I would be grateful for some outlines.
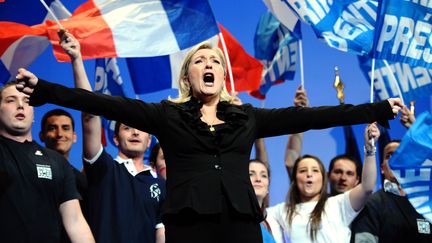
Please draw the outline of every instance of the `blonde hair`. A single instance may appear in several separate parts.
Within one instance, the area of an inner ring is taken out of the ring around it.
[[[175,103],[184,103],[190,100],[192,96],[192,90],[189,84],[184,80],[188,75],[188,71],[191,60],[194,54],[200,50],[207,49],[214,50],[221,60],[221,63],[224,71],[224,75],[226,75],[226,62],[223,54],[220,48],[216,46],[212,46],[208,41],[199,44],[195,46],[189,51],[184,60],[180,71],[180,75],[178,81],[179,86],[178,93],[179,93],[177,98],[168,97],[168,100]],[[226,88],[225,83],[220,94],[220,101],[226,101],[232,103],[234,99],[228,92]]]

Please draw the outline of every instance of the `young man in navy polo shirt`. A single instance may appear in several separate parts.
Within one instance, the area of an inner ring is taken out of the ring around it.
[[[88,221],[97,242],[109,243],[152,242],[160,243],[165,241],[164,228],[160,216],[161,206],[165,196],[165,181],[154,177],[150,166],[144,164],[144,154],[150,143],[150,135],[142,131],[117,123],[115,131],[114,140],[119,150],[117,156],[114,160],[103,148],[101,142],[101,118],[90,114],[83,114],[83,144],[84,166],[88,181]],[[91,87],[84,69],[78,41],[69,33],[64,34],[61,44],[65,51],[71,58],[74,71],[75,87],[91,91]]]

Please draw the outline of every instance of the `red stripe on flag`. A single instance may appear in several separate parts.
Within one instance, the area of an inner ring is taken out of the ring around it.
[[[83,59],[99,58],[104,57],[116,57],[117,55],[111,29],[103,18],[101,12],[92,1],[88,1],[77,8],[71,18],[60,22],[80,42]],[[59,28],[53,21],[47,21],[48,29],[48,33],[50,40],[53,45],[54,53],[58,61],[71,61],[65,52],[64,52],[59,43],[59,38],[57,34]]]
[[[259,89],[263,69],[263,65],[256,59],[247,53],[236,39],[220,24],[218,24],[224,38],[230,60],[233,74],[235,89],[237,91],[251,91]],[[229,92],[231,89],[230,80],[227,74],[226,82],[226,86]],[[222,49],[220,41],[218,46]]]
[[[16,41],[24,36],[46,36],[47,34],[45,29],[43,25],[39,25],[29,26],[13,22],[0,22],[0,34],[1,38],[0,47],[0,56]]]

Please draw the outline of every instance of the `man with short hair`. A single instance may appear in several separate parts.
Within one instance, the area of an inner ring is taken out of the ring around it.
[[[381,172],[384,178],[384,184],[382,189],[374,193],[369,199],[366,205],[362,211],[357,217],[352,224],[352,235],[351,242],[387,242],[391,243],[404,242],[428,243],[432,242],[432,225],[421,215],[414,208],[409,201],[404,190],[400,186],[389,166],[388,161],[400,144],[400,140],[393,140],[384,147],[384,152],[383,161],[381,161]]]
[[[360,176],[362,173],[361,163],[357,161],[354,157],[346,154],[342,154],[337,156],[332,159],[329,165],[328,176],[330,187],[330,195],[333,196],[343,193],[353,188],[360,183]]]
[[[161,207],[165,197],[165,180],[153,177],[151,167],[144,164],[144,155],[151,142],[151,136],[147,133],[120,123],[115,124],[114,141],[119,150],[115,159],[105,151],[101,143],[101,118],[90,114],[82,113],[83,131],[83,148],[84,166],[88,181],[88,220],[97,242],[110,243],[151,242],[161,243],[165,242],[164,229],[161,218]],[[70,33],[64,33],[61,44],[67,54],[71,57],[74,73],[75,87],[91,91],[91,87],[83,65],[79,43]]]
[[[46,147],[50,149],[54,150],[61,154],[65,159],[69,161],[69,155],[73,144],[77,141],[77,136],[75,130],[75,123],[72,115],[68,112],[62,109],[53,109],[44,114],[41,121],[41,130],[39,133],[39,137],[42,142],[44,142]],[[83,199],[80,204],[83,212],[86,217],[86,207],[86,203],[84,202],[87,196],[87,180],[85,175],[80,171],[71,165],[75,178],[76,184],[78,191]]]
[[[45,143],[46,147],[47,147],[56,151],[63,155],[69,161],[69,155],[73,145],[77,140],[77,136],[75,132],[75,124],[73,118],[70,113],[62,109],[54,109],[45,113],[41,121],[41,130],[39,133],[39,137],[41,141]]]
[[[72,242],[95,242],[90,229],[82,214],[78,201],[79,195],[75,187],[75,182],[73,174],[66,160],[56,152],[43,148],[32,139],[31,128],[34,116],[33,107],[29,106],[29,100],[28,96],[18,91],[15,86],[16,82],[10,82],[0,89],[0,228],[1,242],[61,242],[61,226],[62,222]]]

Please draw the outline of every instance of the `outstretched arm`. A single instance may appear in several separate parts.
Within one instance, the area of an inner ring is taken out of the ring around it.
[[[295,162],[301,155],[302,146],[303,142],[303,133],[297,133],[289,136],[285,152],[285,166],[290,180],[292,180],[291,175],[292,177],[292,170]],[[306,92],[300,85],[296,91],[294,99],[294,106],[299,107],[309,107],[309,103]]]
[[[269,163],[268,155],[263,137],[255,140],[255,158],[265,163]],[[238,105],[240,105],[239,106],[243,104],[241,99],[239,98],[238,93],[239,92],[233,92],[231,95],[234,97],[233,102],[233,104]]]
[[[80,49],[80,43],[71,33],[65,32],[61,36],[61,40],[60,44],[64,50],[69,56],[71,58],[73,70],[75,87],[87,90],[92,91],[90,83],[85,70]],[[83,140],[83,154],[84,158],[89,159],[93,159],[99,151],[101,147],[101,120],[99,116],[95,116],[91,114],[85,113],[83,111],[82,116]]]
[[[377,141],[380,134],[379,130],[375,122],[366,127],[364,136],[365,140],[365,144],[364,163],[362,174],[362,182],[355,187],[350,191],[349,196],[352,208],[356,211],[358,211],[363,208],[368,198],[372,193],[376,183],[377,174],[376,161],[376,149],[375,144]]]

